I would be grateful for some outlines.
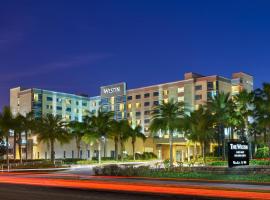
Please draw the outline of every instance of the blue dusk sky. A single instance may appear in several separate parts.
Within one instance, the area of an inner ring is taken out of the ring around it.
[[[270,82],[270,1],[215,0],[211,1],[205,0],[179,0],[175,1],[167,0],[162,1],[156,0],[104,0],[51,0],[42,1],[32,0],[0,0],[0,106],[9,105],[9,88],[18,86],[42,88],[72,93],[85,93],[91,96],[98,95],[100,86],[124,81],[127,82],[128,88],[132,88],[183,79],[183,73],[191,71],[207,75],[217,74],[228,77],[234,72],[243,71],[253,75],[255,79],[255,87],[260,87],[263,82]]]

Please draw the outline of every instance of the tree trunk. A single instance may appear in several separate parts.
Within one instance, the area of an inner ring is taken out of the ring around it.
[[[169,137],[170,152],[170,166],[172,169],[173,165],[173,133],[170,132]]]
[[[105,159],[107,156],[107,151],[106,153],[107,149],[106,146],[107,148],[106,142],[106,138],[104,136],[104,155],[103,155]]]
[[[197,143],[195,141],[194,146],[194,153],[193,157],[195,158],[195,161],[197,161]]]
[[[14,139],[13,137],[14,141],[14,142],[13,146],[14,144],[13,149],[13,156],[14,162],[16,160],[16,156],[17,142],[17,134],[14,130]]]
[[[19,134],[19,152],[20,162],[22,165],[22,136],[20,132]]]
[[[51,140],[50,144],[51,150],[51,162],[55,164],[55,155],[54,144],[54,140]]]
[[[267,140],[267,129],[265,129],[264,132],[264,143],[266,146]]]
[[[80,140],[77,136],[76,141],[77,154],[77,158],[80,159],[80,148],[81,150],[80,145]]]
[[[201,144],[201,148],[203,159],[204,165],[206,163],[205,154],[205,143],[203,142],[199,143]]]
[[[98,144],[98,163],[101,164],[101,141],[99,141]]]
[[[8,134],[9,136],[9,132],[6,137],[6,150],[7,162],[7,166],[9,169],[9,138]]]
[[[115,160],[118,161],[118,137],[116,137],[118,136],[114,137],[115,149]]]
[[[25,134],[25,138],[26,142],[25,147],[25,151],[26,157],[25,155],[26,162],[28,159],[28,133],[26,130]]]
[[[134,162],[136,160],[135,153],[135,141],[132,141],[132,146],[133,152],[133,156]]]
[[[124,142],[121,140],[120,144],[121,142],[121,159],[123,163],[124,160]]]

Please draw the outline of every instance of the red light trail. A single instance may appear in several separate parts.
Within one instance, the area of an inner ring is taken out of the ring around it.
[[[246,199],[261,199],[270,200],[270,193],[265,193],[253,191],[242,191],[219,189],[209,187],[200,187],[180,186],[169,184],[158,185],[154,184],[144,183],[143,181],[134,183],[129,183],[117,182],[117,178],[113,181],[107,182],[103,180],[77,180],[73,179],[66,180],[62,177],[73,177],[68,175],[60,175],[57,179],[45,177],[21,177],[16,174],[11,173],[10,175],[5,174],[0,177],[0,183],[16,184],[27,185],[40,186],[59,187],[80,189],[93,190],[121,191],[128,192],[134,192],[151,193],[160,194],[181,195],[202,196],[206,197],[210,197]],[[40,176],[40,174],[33,174],[22,174],[25,175]],[[51,174],[47,175],[51,177]],[[77,178],[74,175],[73,178]]]

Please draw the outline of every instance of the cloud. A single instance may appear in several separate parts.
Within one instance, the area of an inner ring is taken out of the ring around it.
[[[1,74],[1,78],[0,81],[3,82],[21,79],[22,78],[27,78],[41,75],[46,74],[50,72],[66,69],[71,69],[80,67],[83,65],[88,64],[92,64],[100,60],[105,59],[111,56],[112,55],[106,54],[90,54],[86,55],[76,56],[67,60],[63,61],[54,62],[39,66],[40,67],[33,67],[27,71],[23,71],[14,73],[14,72],[7,74]]]

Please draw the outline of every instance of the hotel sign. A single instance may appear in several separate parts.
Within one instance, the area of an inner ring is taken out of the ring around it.
[[[112,85],[108,86],[105,86],[101,87],[101,97],[105,97],[106,98],[116,96],[122,96],[126,94],[126,84],[124,83],[119,83],[117,84]]]
[[[247,143],[235,142],[229,142],[228,145],[228,163],[229,167],[232,167],[245,165],[249,165],[249,146]]]

